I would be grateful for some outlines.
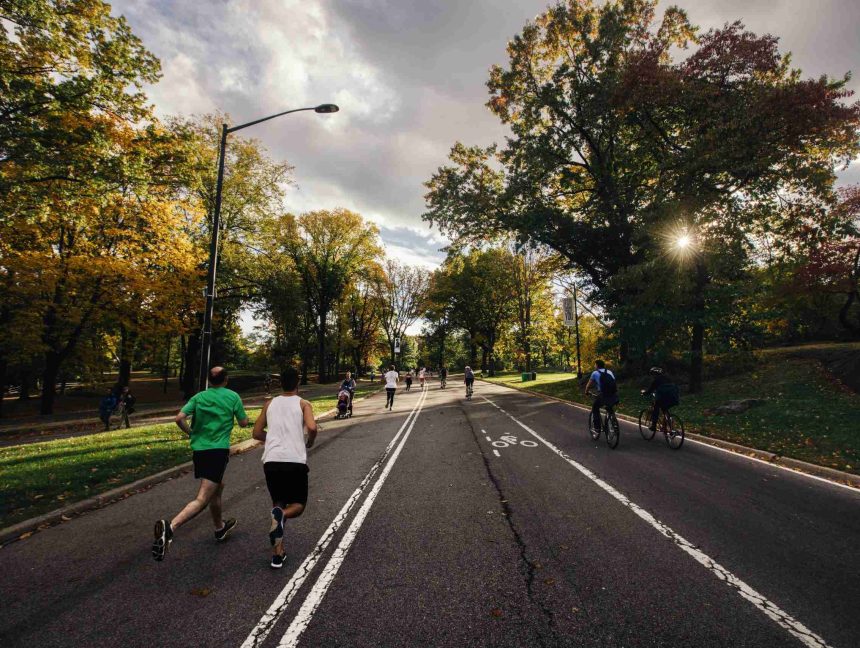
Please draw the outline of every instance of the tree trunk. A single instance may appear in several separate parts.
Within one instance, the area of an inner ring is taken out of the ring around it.
[[[0,419],[3,415],[3,411],[4,397],[6,392],[7,384],[6,375],[8,363],[4,357],[0,357]]]
[[[180,336],[180,364],[178,376],[180,384],[181,385],[184,375],[185,358],[186,350],[186,337],[184,334]]]
[[[858,297],[857,290],[853,292],[849,293],[845,302],[839,311],[838,316],[839,321],[845,329],[856,336],[860,331],[860,325],[852,323],[849,318],[849,313],[852,306]]]
[[[120,325],[120,331],[121,335],[119,372],[118,383],[122,386],[128,386],[130,382],[130,377],[132,366],[132,357],[134,350],[134,335],[129,331],[125,325]]]
[[[24,368],[21,373],[19,396],[19,400],[24,401],[30,400],[30,391],[32,387],[32,382],[29,368]]]
[[[169,371],[170,355],[172,343],[171,335],[170,337],[169,333],[166,337],[166,349],[165,360],[163,368],[163,393],[166,394],[168,389]]]
[[[321,384],[326,383],[328,379],[326,364],[325,347],[325,338],[327,313],[321,310],[320,317],[319,326],[317,330],[317,338],[318,356],[317,361],[319,376],[317,381]]]
[[[198,380],[199,378],[198,369],[199,371],[201,339],[199,331],[189,335],[185,350],[184,363],[185,372],[182,378],[182,390],[186,401],[198,391],[199,387]]]
[[[698,393],[702,390],[703,368],[703,351],[705,304],[704,290],[708,280],[705,266],[702,260],[698,259],[696,263],[696,273],[694,287],[693,308],[694,318],[692,327],[691,344],[690,378],[689,389],[690,393]]]
[[[40,414],[53,414],[54,403],[56,394],[55,389],[56,382],[61,362],[61,357],[56,351],[47,351],[44,355],[44,367],[42,377],[42,382]]]

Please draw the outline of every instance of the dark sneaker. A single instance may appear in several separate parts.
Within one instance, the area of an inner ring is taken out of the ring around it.
[[[166,520],[159,520],[155,523],[154,532],[154,540],[152,546],[152,552],[153,558],[157,561],[162,561],[172,541],[173,532],[169,524]]]
[[[283,538],[284,529],[283,512],[280,507],[273,507],[271,512],[272,522],[271,528],[269,534],[270,543],[273,547],[276,544],[277,540]]]
[[[217,541],[221,541],[225,540],[230,531],[237,525],[237,519],[231,518],[226,520],[222,528],[214,532],[215,537]]]
[[[273,555],[271,560],[270,567],[274,569],[281,569],[285,561],[285,555]]]

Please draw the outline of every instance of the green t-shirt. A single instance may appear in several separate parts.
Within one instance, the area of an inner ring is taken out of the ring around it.
[[[237,393],[225,387],[210,387],[205,391],[196,393],[185,405],[181,411],[187,415],[193,417],[191,428],[192,432],[190,440],[192,450],[222,449],[230,447],[230,436],[234,423],[234,419],[241,421],[247,417],[241,399]]]

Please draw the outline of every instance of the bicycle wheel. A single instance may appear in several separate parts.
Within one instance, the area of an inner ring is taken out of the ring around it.
[[[599,439],[601,430],[601,424],[598,418],[598,425],[594,425],[594,418],[590,412],[588,418],[588,427],[590,436],[593,441],[597,441]]]
[[[673,414],[666,415],[666,422],[663,429],[665,438],[668,446],[672,449],[676,450],[680,448],[683,444],[685,436],[684,431],[683,422],[681,418]]]
[[[639,429],[640,433],[645,440],[652,440],[656,432],[650,429],[651,417],[652,408],[645,408],[640,413],[638,421]]]
[[[609,411],[605,423],[605,431],[607,444],[611,449],[615,449],[618,445],[620,440],[620,427],[614,411]]]

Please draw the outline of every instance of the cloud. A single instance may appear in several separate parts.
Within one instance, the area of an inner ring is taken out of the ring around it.
[[[114,0],[114,12],[124,14],[147,47],[163,61],[164,78],[148,91],[160,114],[188,114],[221,110],[229,113],[237,124],[283,110],[326,102],[337,102],[342,110],[333,116],[302,112],[255,126],[244,133],[259,139],[274,157],[295,164],[298,187],[290,190],[287,207],[294,211],[344,206],[390,228],[382,233],[385,241],[402,227],[424,230],[424,182],[443,163],[454,141],[481,145],[503,141],[507,129],[486,109],[488,67],[506,62],[505,44],[547,6],[549,0],[301,0],[208,0],[199,3],[174,0]],[[742,18],[750,30],[778,34],[782,51],[792,51],[794,64],[808,76],[828,75],[839,77],[858,64],[860,53],[855,27],[860,21],[860,4],[854,0],[820,0],[814,3],[789,0],[677,0],[703,30]],[[841,174],[841,182],[858,178],[856,164]],[[860,80],[854,78],[849,87],[860,90]]]

